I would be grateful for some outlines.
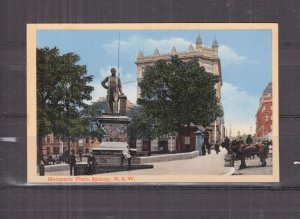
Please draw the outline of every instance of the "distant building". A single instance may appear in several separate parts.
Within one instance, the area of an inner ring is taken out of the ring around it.
[[[199,35],[196,40],[195,47],[191,44],[186,51],[178,52],[174,46],[170,53],[161,54],[157,48],[152,55],[146,56],[140,51],[137,57],[136,63],[137,67],[137,83],[143,79],[144,69],[145,71],[146,66],[153,65],[159,60],[170,61],[172,55],[178,55],[179,58],[184,61],[188,61],[194,58],[198,58],[200,66],[204,66],[206,71],[218,76],[221,78],[220,82],[215,85],[216,92],[216,96],[219,98],[221,107],[222,107],[221,100],[221,93],[222,79],[220,58],[218,56],[218,42],[214,40],[211,48],[204,47],[202,44],[202,40]],[[215,122],[211,123],[206,129],[209,134],[209,141],[212,145],[218,140],[224,139],[225,130],[224,127],[224,118],[217,118]],[[176,145],[178,151],[183,151],[192,150],[196,147],[193,144],[195,136],[192,134],[190,136],[190,140],[185,139],[185,142],[190,142],[190,145],[184,145],[180,143]],[[168,136],[168,138],[161,138],[165,141],[168,140],[167,144],[169,148],[174,148],[174,136]],[[158,150],[163,144],[165,148],[166,143],[155,140],[153,148]],[[141,91],[137,85],[137,96],[139,99]],[[143,148],[143,142],[141,142],[139,147]],[[192,133],[192,128],[191,130],[186,130],[186,132]],[[182,141],[177,139],[177,142],[184,142]]]
[[[270,82],[265,89],[260,99],[259,106],[256,115],[256,133],[257,137],[261,137],[266,138],[272,134],[272,82]]]
[[[65,151],[67,151],[67,143],[69,142],[62,142],[60,138],[56,137],[52,134],[48,134],[44,139],[43,143],[42,144],[43,155],[50,155],[48,154],[57,155],[61,154]],[[84,139],[80,139],[76,141],[71,141],[70,144],[70,150],[75,152],[75,154],[79,154],[80,151],[84,154],[91,152],[91,148],[98,147],[99,147],[100,143],[96,139],[92,140],[88,138]]]

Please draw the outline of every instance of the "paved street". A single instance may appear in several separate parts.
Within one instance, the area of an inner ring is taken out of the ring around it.
[[[139,175],[197,175],[222,175],[227,174],[233,169],[229,167],[224,167],[224,155],[227,151],[221,148],[221,152],[217,155],[214,150],[210,155],[203,156],[199,156],[195,158],[191,159],[179,160],[174,161],[162,162],[153,163],[154,167],[153,169],[149,169],[130,171],[130,174]],[[124,171],[122,172],[118,172],[117,175],[128,175],[128,171]],[[110,173],[107,175],[116,175],[116,173]]]
[[[272,160],[270,157],[266,159],[267,164],[266,167],[261,167],[261,163],[259,157],[255,156],[255,158],[253,159],[246,159],[246,162],[247,168],[240,170],[239,169],[240,164],[241,164],[240,160],[236,161],[235,162],[235,169],[237,170],[236,173],[238,175],[271,175],[272,173]]]
[[[105,175],[128,175],[129,173],[132,175],[167,175],[165,174],[172,175],[221,175],[228,174],[233,169],[230,167],[224,167],[224,154],[226,154],[226,150],[221,147],[221,152],[217,155],[214,149],[210,155],[203,156],[199,156],[195,158],[191,159],[180,160],[163,162],[159,162],[153,163],[154,167],[153,169],[147,169],[127,171],[105,173]],[[50,172],[46,173],[47,176],[54,175],[58,176],[59,175],[69,175],[69,171],[57,171],[55,172]],[[94,174],[97,175],[102,175],[100,174]]]
[[[224,167],[224,156],[226,153],[226,149],[220,148],[221,152],[217,155],[215,151],[213,150],[210,155],[203,156],[199,156],[195,158],[191,159],[151,163],[154,165],[154,169],[146,169],[126,171],[115,172],[105,173],[105,175],[129,175],[127,174],[136,175],[222,175],[226,174],[233,173],[232,167]],[[245,169],[239,170],[240,160],[235,161],[235,173],[238,175],[272,175],[272,162],[271,158],[266,159],[267,163],[267,167],[261,167],[259,158],[257,156],[253,159],[247,159],[246,162],[247,168]],[[55,171],[53,172],[48,172],[44,175],[51,176],[68,176],[70,171]],[[94,174],[97,175],[103,175],[101,174]]]

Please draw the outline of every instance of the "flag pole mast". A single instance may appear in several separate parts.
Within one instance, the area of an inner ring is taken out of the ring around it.
[[[118,77],[120,78],[119,64],[120,60],[120,33],[119,31],[118,44]]]

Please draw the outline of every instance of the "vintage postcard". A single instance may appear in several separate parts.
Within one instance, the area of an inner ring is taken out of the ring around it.
[[[27,24],[27,131],[28,183],[74,184],[87,183],[95,184],[188,183],[219,182],[223,183],[240,182],[254,183],[279,182],[278,77],[278,25],[262,23],[216,24],[198,23],[171,23],[161,24],[150,23],[146,24]]]

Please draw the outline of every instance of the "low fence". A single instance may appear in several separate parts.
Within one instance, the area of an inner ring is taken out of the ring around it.
[[[150,156],[142,157],[138,157],[137,159],[137,163],[141,164],[148,163],[161,162],[177,160],[187,159],[191,159],[196,157],[199,156],[199,152],[198,150],[196,151],[185,153],[167,154]]]

